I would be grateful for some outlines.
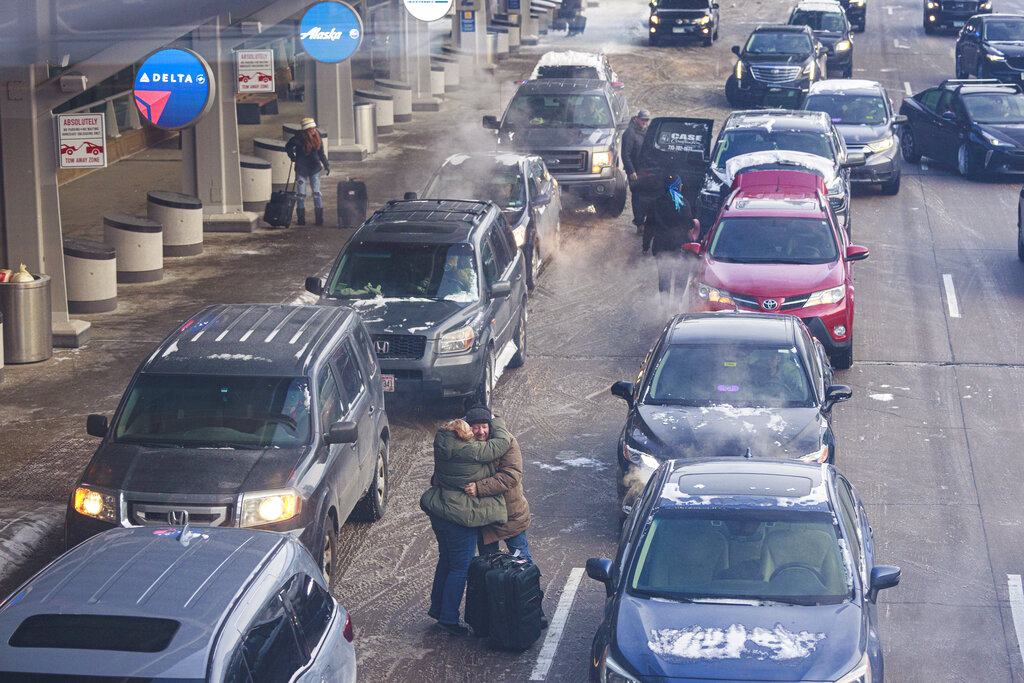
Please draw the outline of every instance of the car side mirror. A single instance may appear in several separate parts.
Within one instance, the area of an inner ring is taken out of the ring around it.
[[[417,193],[413,191],[408,191],[404,193],[403,198],[405,200],[416,200],[418,197]]]
[[[869,598],[873,603],[876,599],[879,591],[897,586],[901,578],[901,568],[892,566],[883,566],[879,565],[872,568],[870,576]],[[589,573],[589,559],[588,561],[588,575]]]
[[[484,115],[482,120],[482,124],[485,129],[496,130],[500,128],[499,122],[496,116]]]
[[[611,394],[625,400],[631,409],[634,405],[633,396],[633,383],[626,381],[617,381],[611,386],[610,390]]]
[[[544,206],[550,203],[552,199],[552,196],[544,193],[539,193],[532,198],[531,203],[536,206]]]
[[[714,9],[719,9],[719,3],[715,2],[714,1],[711,5],[711,9],[716,10]]]
[[[902,124],[908,122],[908,116],[901,114],[896,114],[893,118],[893,122],[896,124]]]
[[[101,438],[106,436],[108,429],[108,420],[105,415],[93,414],[89,414],[87,418],[86,430],[88,435]]]
[[[356,423],[348,421],[338,421],[330,425],[326,439],[326,443],[333,444],[355,443],[358,438],[358,427]]]
[[[613,89],[618,90],[624,88],[625,84],[622,82],[614,81],[616,82],[611,82],[610,85]]]
[[[494,283],[490,286],[490,294],[491,298],[500,298],[509,296],[511,293],[511,283],[506,280],[502,280]]]
[[[688,243],[684,243],[682,246],[682,249],[695,255],[700,255],[701,245],[697,242],[692,242]]]
[[[864,154],[860,152],[848,152],[846,160],[842,165],[843,168],[851,168],[864,166],[866,162],[866,158]]]
[[[741,52],[741,47],[737,45],[733,45],[731,49],[732,53],[736,55],[736,56],[740,56]]]
[[[845,259],[847,261],[857,261],[866,259],[869,255],[869,250],[865,247],[857,245],[847,245]]]
[[[952,110],[947,110],[941,113],[941,118],[945,121],[950,122],[954,122],[957,120],[956,115]]]
[[[825,391],[825,399],[823,409],[826,412],[831,411],[835,404],[849,400],[852,396],[852,390],[849,386],[843,385],[829,385]]]
[[[305,286],[306,291],[316,295],[322,295],[324,288],[324,281],[322,277],[306,277]]]
[[[610,597],[613,592],[613,587],[611,579],[611,573],[613,564],[611,560],[606,558],[589,558],[586,563],[586,572],[589,577],[604,584],[606,591],[606,595]]]

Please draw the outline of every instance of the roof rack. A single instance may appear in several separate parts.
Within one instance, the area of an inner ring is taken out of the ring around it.
[[[941,82],[939,87],[945,89],[950,89],[956,92],[965,86],[1007,87],[1021,93],[1020,85],[1013,83],[1008,83],[992,78],[989,79],[946,79]]]

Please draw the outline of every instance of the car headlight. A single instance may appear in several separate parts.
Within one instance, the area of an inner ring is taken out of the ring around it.
[[[702,283],[698,287],[698,296],[702,299],[713,303],[717,303],[729,305],[735,305],[734,297],[730,292]]]
[[[938,3],[936,2],[930,1],[926,3],[926,7],[929,9],[934,9],[938,7]]]
[[[650,17],[650,23],[655,24],[659,24],[660,22],[659,16],[656,14],[652,14]]]
[[[743,61],[737,61],[735,68],[735,76],[738,80],[742,78],[743,70]]]
[[[894,140],[891,136],[875,142],[868,143],[866,146],[869,151],[876,153],[886,151],[894,146]]]
[[[833,304],[842,301],[845,296],[845,284],[832,288],[815,292],[811,294],[804,306],[805,308],[824,304]]]
[[[606,652],[602,663],[600,680],[604,683],[639,683],[639,681],[623,667],[620,665]]]
[[[837,52],[841,52],[848,51],[851,47],[851,42],[848,40],[841,40],[835,44],[834,49]]]
[[[287,520],[298,514],[299,506],[299,496],[294,490],[290,489],[283,490],[252,492],[243,494],[239,527],[253,527]]]
[[[447,332],[440,337],[438,348],[439,354],[457,353],[466,351],[472,348],[475,336],[473,329],[468,326]]]
[[[707,15],[704,15],[698,19],[696,23],[700,25],[705,25],[711,22],[711,17]]]
[[[612,163],[612,154],[609,150],[608,152],[597,152],[592,155],[592,173],[599,173],[603,167],[610,166]]]
[[[811,463],[824,463],[828,457],[829,449],[827,445],[822,445],[819,449],[803,455],[799,457],[800,461]]]
[[[984,140],[990,144],[994,146],[1013,147],[1014,144],[993,136],[988,133],[984,131],[979,131]]]
[[[979,9],[983,10],[987,10],[992,8],[992,3],[990,2],[992,1],[988,2],[981,3]]]
[[[987,53],[986,55],[989,60],[995,62],[1005,61],[1005,56],[1001,54],[993,53]]]
[[[803,71],[803,74],[813,79],[815,74],[816,63],[813,61],[805,67]]]
[[[836,683],[872,683],[872,674],[870,662],[866,652],[859,663],[849,672],[837,680]]]
[[[512,231],[515,239],[516,245],[521,248],[525,243],[526,231],[526,225],[524,224],[519,226]]]
[[[82,515],[102,520],[114,524],[119,524],[119,504],[117,495],[105,493],[86,487],[77,487],[74,493],[73,504],[75,511]]]

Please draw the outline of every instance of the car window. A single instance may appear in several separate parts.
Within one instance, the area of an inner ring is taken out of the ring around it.
[[[732,263],[767,263],[822,264],[839,260],[839,251],[834,232],[828,221],[820,218],[761,217],[753,218],[727,217],[721,219],[713,235],[708,254],[711,259]]]
[[[796,9],[792,14],[788,23],[791,25],[809,26],[814,31],[837,32],[843,32],[846,28],[846,22],[845,15],[841,12],[812,11],[808,10]]]
[[[806,350],[810,365],[810,370],[815,391],[819,402],[824,398],[824,373],[813,338],[809,334],[807,330],[801,330],[804,340]]]
[[[346,413],[350,411],[364,388],[364,378],[356,360],[355,352],[350,341],[345,339],[333,360],[334,369],[339,379],[342,393],[341,398],[342,407]]]
[[[476,159],[466,159],[457,157],[443,165],[429,183],[423,194],[424,199],[460,199],[486,201],[492,201],[504,210],[519,210],[525,205],[525,184],[517,163],[510,164],[503,161],[490,158]]]
[[[481,257],[483,273],[485,279],[488,284],[493,284],[499,280],[500,276],[493,248],[489,239],[485,238],[481,243]]]
[[[1019,41],[1024,40],[1024,19],[1001,18],[997,21],[992,20],[984,22],[983,27],[985,38],[986,40],[996,42],[1009,41]]]
[[[864,559],[861,554],[861,548],[860,527],[851,488],[848,482],[841,476],[837,476],[837,489],[840,511],[843,518],[844,524],[852,535],[849,541],[849,548],[858,572],[864,579],[867,586],[865,574]]]
[[[311,577],[304,574],[295,574],[285,585],[282,596],[296,620],[306,649],[311,653],[315,651],[323,636],[331,620],[335,607],[334,601],[324,588]]]
[[[376,372],[377,363],[377,359],[374,347],[364,327],[360,324],[357,324],[354,331],[355,345],[368,370],[371,375]]]
[[[1002,93],[990,92],[988,93],[968,94],[963,97],[963,106],[968,112],[975,123],[988,124],[1017,124],[1024,123],[1024,94],[1009,92]],[[957,101],[958,108],[953,111],[963,115]]]
[[[954,110],[955,94],[953,91],[947,90],[943,90],[938,101],[937,110],[939,114]]]
[[[809,110],[826,112],[835,124],[876,125],[889,119],[886,114],[887,108],[885,98],[881,95],[854,95],[827,93],[810,95],[803,108]]]
[[[326,432],[330,425],[339,420],[343,412],[336,380],[330,368],[324,367],[318,380],[318,412],[320,419],[321,430]]]
[[[917,98],[922,107],[933,112],[937,111],[938,103],[940,92],[938,89],[932,89],[924,92]]]
[[[282,600],[281,593],[276,593],[267,605],[261,610],[247,630],[238,649],[229,664],[225,683],[258,683],[262,681],[288,681],[308,660],[308,655],[300,644]]]
[[[487,240],[491,245],[495,255],[496,265],[499,273],[504,273],[511,261],[511,254],[509,246],[503,238],[503,226],[496,223],[488,233]]]

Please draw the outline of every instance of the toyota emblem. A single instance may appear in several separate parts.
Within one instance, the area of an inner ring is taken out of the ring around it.
[[[386,341],[375,341],[375,348],[376,352],[380,355],[387,354],[389,351],[390,344]]]
[[[779,306],[778,301],[774,299],[767,299],[763,301],[762,306],[765,310],[771,311],[776,310]]]
[[[168,524],[172,526],[186,526],[189,522],[189,514],[187,510],[172,510],[167,513]]]

